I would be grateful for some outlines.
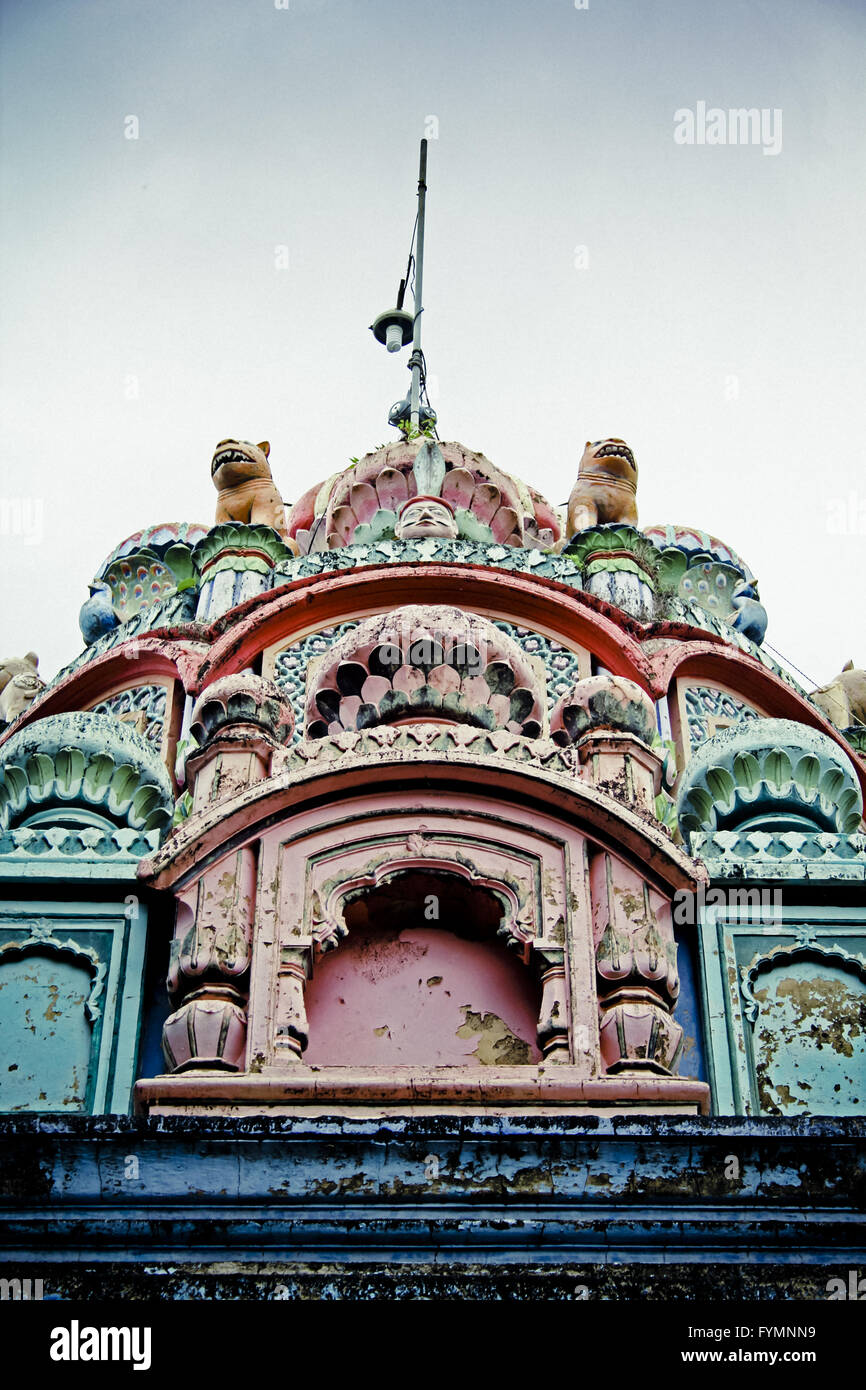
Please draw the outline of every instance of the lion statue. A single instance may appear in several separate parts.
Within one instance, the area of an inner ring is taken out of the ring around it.
[[[811,700],[839,730],[850,728],[858,724],[866,726],[866,670],[854,668],[853,661],[849,661],[838,676],[824,687],[812,692]]]
[[[35,653],[29,651],[24,658],[0,658],[0,723],[4,722],[10,724],[25,710],[45,687],[45,683],[37,673],[38,657]]]
[[[637,527],[638,518],[636,491],[638,472],[633,453],[624,441],[614,438],[593,442],[588,441],[579,465],[578,476],[569,498],[567,514],[567,537],[571,540],[578,532],[602,523],[625,523]]]
[[[270,446],[266,440],[256,445],[249,442],[227,439],[217,445],[213,456],[211,470],[213,482],[218,491],[215,524],[234,522],[271,526],[284,540],[288,540],[285,507],[273,480],[268,459]]]

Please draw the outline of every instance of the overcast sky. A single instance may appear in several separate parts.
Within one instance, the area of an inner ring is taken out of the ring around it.
[[[407,389],[406,355],[389,357],[367,331],[373,316],[393,304],[413,225],[419,138],[430,133],[425,345],[441,438],[461,440],[561,503],[569,494],[585,439],[623,436],[637,454],[641,525],[665,521],[701,526],[733,545],[754,569],[771,619],[766,640],[818,682],[829,680],[849,657],[866,666],[863,610],[866,491],[863,437],[866,5],[863,0],[725,0],[587,0],[361,0],[1,0],[0,28],[3,332],[1,654],[37,649],[47,678],[82,649],[76,616],[98,565],[123,537],[159,520],[213,521],[215,498],[208,467],[215,442],[227,436],[271,441],[271,467],[286,500],[391,437],[386,411]],[[677,143],[675,112],[700,108],[765,110],[765,136],[752,143]]]

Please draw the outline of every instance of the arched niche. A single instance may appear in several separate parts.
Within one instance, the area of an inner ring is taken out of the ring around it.
[[[761,1113],[785,1117],[833,1114],[859,1114],[863,1107],[863,1080],[866,1073],[866,964],[843,951],[807,943],[797,947],[778,949],[756,958],[740,971],[745,1016],[752,1023],[751,1048],[756,1099]]]
[[[536,1037],[542,993],[536,972],[523,961],[512,934],[510,950],[505,943],[508,905],[497,892],[458,874],[431,867],[400,872],[378,884],[357,885],[344,894],[342,912],[345,930],[338,949],[319,956],[306,989],[308,1036],[304,1062],[324,1066],[510,1066],[536,1063],[542,1058]]]
[[[36,929],[30,939],[8,943],[0,949],[0,1087],[0,1110],[8,1112],[36,1111],[74,1113],[88,1109],[95,1027],[101,1013],[96,1002],[102,991],[105,969],[94,953],[71,941],[63,942]]]

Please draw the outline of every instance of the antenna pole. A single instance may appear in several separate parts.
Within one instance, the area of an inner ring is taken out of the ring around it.
[[[425,218],[427,157],[427,139],[422,139],[420,149],[420,161],[418,191],[418,218],[416,263],[414,293],[414,317],[413,350],[410,363],[412,373],[410,401],[410,415],[412,427],[417,430],[420,426],[421,363],[421,318],[422,310]]]

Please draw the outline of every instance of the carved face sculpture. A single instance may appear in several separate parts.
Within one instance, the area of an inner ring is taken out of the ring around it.
[[[268,458],[270,446],[267,440],[255,445],[248,442],[230,439],[222,441],[217,445],[213,456],[211,469],[213,482],[220,491],[251,479],[271,479],[271,473]]]
[[[616,438],[611,438],[593,442],[587,441],[585,451],[579,466],[579,474],[600,473],[610,476],[623,478],[635,483],[637,479],[637,468],[633,453],[624,441]]]
[[[420,539],[426,537],[456,539],[458,534],[457,524],[450,507],[440,499],[427,497],[415,497],[405,504],[400,513],[395,530],[396,537],[401,540]]]

